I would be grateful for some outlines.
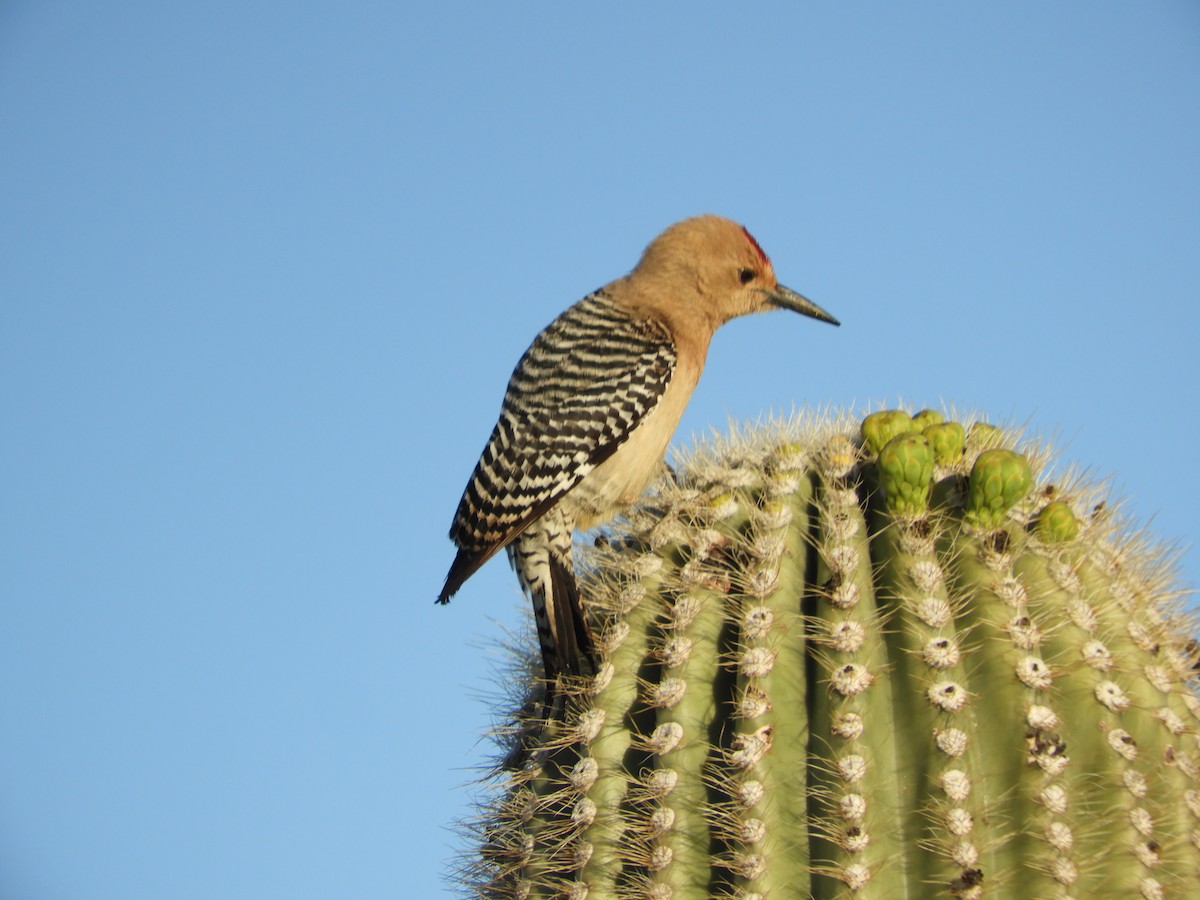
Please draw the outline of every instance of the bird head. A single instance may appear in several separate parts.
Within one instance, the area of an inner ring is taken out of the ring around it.
[[[703,215],[674,224],[656,238],[646,249],[633,274],[670,292],[677,301],[690,294],[691,312],[705,316],[714,328],[736,316],[779,308],[792,310],[835,325],[840,324],[836,318],[800,294],[779,284],[770,259],[747,229],[737,223],[715,215]]]

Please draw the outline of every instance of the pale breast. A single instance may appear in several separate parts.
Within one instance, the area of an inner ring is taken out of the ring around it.
[[[677,370],[661,401],[612,456],[586,476],[561,502],[575,518],[577,528],[586,529],[602,523],[636,501],[659,473],[668,446],[698,379],[698,374]]]

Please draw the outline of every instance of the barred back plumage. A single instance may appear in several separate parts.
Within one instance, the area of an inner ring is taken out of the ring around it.
[[[449,535],[465,556],[458,585],[447,579],[450,595],[474,571],[617,450],[661,398],[675,368],[676,350],[664,325],[629,315],[602,290],[592,293],[564,312],[539,334],[517,365],[508,384],[499,419],[460,501]]]

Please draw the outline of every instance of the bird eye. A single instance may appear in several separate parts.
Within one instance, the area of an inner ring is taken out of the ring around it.
[[[756,278],[756,272],[750,268],[739,268],[738,275],[740,283],[744,285],[752,281]]]

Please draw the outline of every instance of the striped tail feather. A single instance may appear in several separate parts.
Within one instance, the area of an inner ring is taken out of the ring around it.
[[[571,561],[571,525],[558,510],[552,509],[508,547],[508,555],[522,585],[533,604],[535,622],[542,654],[545,677],[552,691],[558,675],[590,675],[595,672],[594,643]]]

